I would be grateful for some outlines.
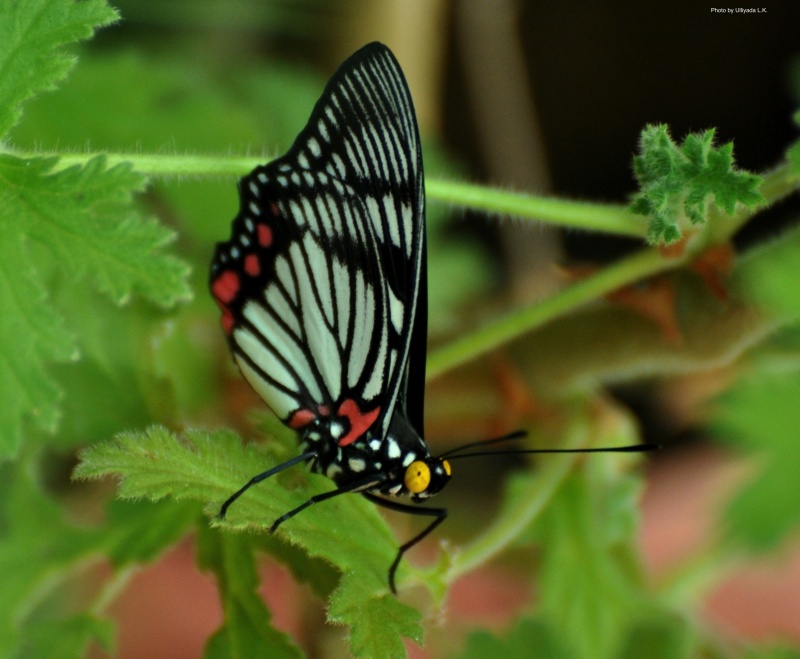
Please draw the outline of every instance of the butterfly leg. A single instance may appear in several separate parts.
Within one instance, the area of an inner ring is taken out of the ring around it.
[[[280,517],[273,523],[269,530],[270,533],[274,533],[281,524],[312,505],[343,494],[357,491],[375,484],[375,478],[372,476],[367,479],[359,480],[336,489],[313,496],[301,505],[291,510]]]
[[[252,478],[242,487],[227,499],[223,504],[218,515],[220,519],[224,519],[228,508],[237,499],[247,490],[252,486],[268,478],[273,475],[304,461],[317,457],[316,451],[308,451],[257,475]]]
[[[365,497],[376,504],[391,510],[412,515],[436,517],[433,521],[420,533],[399,547],[398,553],[389,569],[388,579],[392,593],[396,595],[395,575],[404,553],[418,543],[428,535],[440,524],[446,519],[448,512],[446,508],[423,508],[382,498],[367,492],[363,492]]]

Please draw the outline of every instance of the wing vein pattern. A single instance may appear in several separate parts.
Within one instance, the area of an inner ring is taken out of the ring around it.
[[[425,312],[415,315],[424,282],[424,195],[421,149],[413,106],[403,74],[390,51],[380,44],[370,44],[346,61],[329,82],[307,124],[285,156],[257,169],[240,181],[241,205],[228,242],[218,244],[211,273],[211,288],[223,311],[223,322],[236,362],[251,385],[287,424],[298,411],[334,410],[345,401],[354,401],[363,413],[379,409],[373,430],[385,437],[397,402],[421,435],[424,364]]]

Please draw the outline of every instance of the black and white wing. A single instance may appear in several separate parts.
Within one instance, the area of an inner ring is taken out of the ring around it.
[[[338,441],[341,446],[354,441],[371,427],[384,437],[397,402],[421,435],[426,328],[424,194],[421,148],[413,105],[402,71],[390,50],[378,43],[371,43],[344,62],[327,85],[308,122],[286,155],[256,169],[240,181],[241,208],[233,223],[231,239],[216,246],[209,285],[222,311],[222,322],[235,359],[246,379],[285,423],[299,429],[320,415],[337,415],[350,421],[346,435]]]

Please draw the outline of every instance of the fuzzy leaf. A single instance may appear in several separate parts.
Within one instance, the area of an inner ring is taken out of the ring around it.
[[[223,533],[202,523],[198,530],[198,560],[200,567],[215,574],[225,617],[224,625],[208,640],[205,655],[207,659],[235,657],[294,658],[301,656],[300,651],[295,647],[287,636],[270,625],[271,616],[257,590],[259,585],[253,552],[254,543],[246,536]]]
[[[64,326],[63,320],[46,302],[46,296],[29,255],[28,245],[20,228],[4,221],[0,227],[0,304],[4,310],[0,317],[0,359],[3,375],[0,379],[0,416],[4,421],[0,430],[0,457],[16,456],[21,440],[21,424],[23,419],[30,419],[43,430],[53,432],[58,425],[60,390],[43,365],[49,361],[62,361],[77,358],[77,348],[74,339]],[[0,216],[4,204],[0,198]]]
[[[364,651],[362,646],[374,633],[377,620],[385,623],[381,642],[388,647],[401,647],[400,635],[419,637],[418,613],[392,597],[389,602],[382,599],[388,593],[387,572],[397,550],[396,540],[374,506],[358,495],[345,495],[307,509],[281,526],[278,535],[301,547],[310,555],[325,559],[346,576],[334,594],[336,620],[351,625],[351,641],[354,654]],[[124,498],[144,497],[154,501],[167,496],[180,500],[189,499],[210,502],[207,513],[216,517],[222,502],[255,474],[278,462],[253,447],[243,447],[239,438],[229,430],[212,433],[196,431],[187,432],[179,439],[162,427],[154,427],[142,433],[123,433],[112,442],[91,446],[83,451],[74,476],[81,478],[98,478],[110,474],[120,478],[119,495]],[[265,531],[273,520],[303,503],[312,495],[331,490],[332,482],[324,477],[293,468],[255,487],[233,505],[220,526],[239,530],[250,529]]]
[[[402,641],[403,636],[418,643],[422,643],[422,631],[419,612],[403,604],[394,596],[390,594],[376,595],[357,574],[351,573],[343,577],[341,586],[332,596],[328,613],[331,622],[350,625],[350,649],[355,657],[382,658],[400,657],[405,655],[405,648]]]
[[[649,216],[648,240],[651,244],[673,242],[681,237],[683,232],[689,225],[702,224],[707,220],[709,199],[713,198],[717,207],[729,215],[734,214],[737,202],[752,207],[765,201],[758,190],[761,177],[734,168],[733,145],[730,141],[718,149],[713,147],[715,131],[711,129],[701,134],[689,134],[680,148],[671,138],[666,125],[652,125],[645,128],[640,139],[640,154],[634,158],[634,170],[641,190],[632,197],[631,210],[636,213]]]
[[[22,102],[36,94],[53,88],[56,82],[63,78],[75,62],[75,58],[66,47],[77,41],[91,37],[95,29],[117,20],[118,14],[102,0],[29,0],[22,2],[15,0],[0,0],[0,100],[0,137],[3,137],[20,116]]]
[[[85,166],[52,172],[55,159],[20,159],[0,154],[0,215],[5,219],[0,228],[0,297],[4,311],[0,326],[0,347],[8,375],[0,386],[4,422],[0,437],[0,456],[13,456],[19,447],[21,419],[27,415],[46,431],[53,432],[58,424],[60,391],[43,367],[45,362],[77,359],[77,345],[61,319],[46,301],[44,280],[52,287],[54,280],[73,283],[86,275],[118,304],[127,300],[132,293],[139,293],[166,307],[190,296],[186,281],[188,267],[176,258],[158,252],[173,234],[152,221],[143,221],[131,210],[131,195],[142,187],[144,179],[124,165],[106,169],[103,158],[95,158]]]
[[[119,304],[126,302],[133,293],[138,293],[165,307],[191,297],[185,281],[188,267],[176,258],[158,253],[163,247],[174,239],[174,235],[154,221],[141,219],[131,208],[132,194],[143,189],[146,179],[124,163],[107,169],[104,156],[97,156],[82,167],[76,166],[53,173],[54,159],[42,158],[23,160],[9,156],[0,156],[0,209],[4,217],[9,218],[17,229],[49,249],[56,258],[58,265],[71,280],[88,275],[98,288]]]

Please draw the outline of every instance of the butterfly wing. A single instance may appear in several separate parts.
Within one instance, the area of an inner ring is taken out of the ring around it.
[[[282,420],[293,427],[302,427],[318,414],[338,413],[351,419],[346,444],[376,424],[384,436],[399,399],[414,426],[421,432],[426,314],[419,311],[420,281],[424,274],[424,191],[420,143],[412,101],[400,67],[387,47],[375,42],[364,47],[343,63],[326,87],[307,124],[285,156],[255,170],[240,181],[240,208],[228,242],[217,244],[209,283],[223,314],[222,321],[235,359],[246,379]],[[414,359],[408,353],[414,343]]]

